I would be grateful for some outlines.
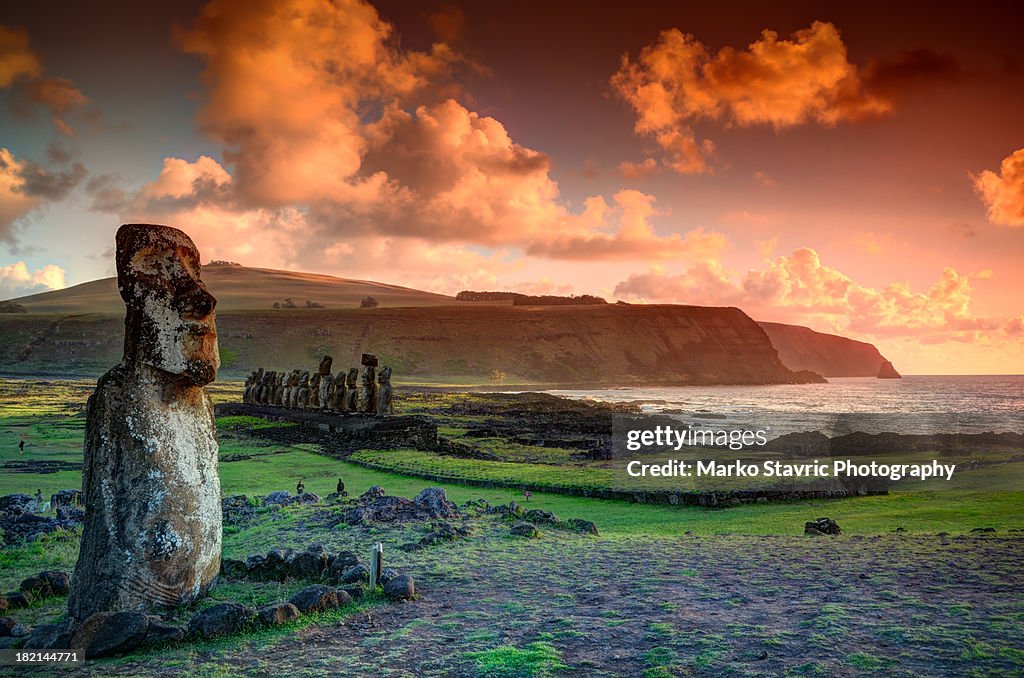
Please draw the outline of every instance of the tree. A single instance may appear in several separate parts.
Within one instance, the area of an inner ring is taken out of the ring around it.
[[[363,308],[375,308],[380,304],[373,296],[368,296],[361,300],[360,307]]]

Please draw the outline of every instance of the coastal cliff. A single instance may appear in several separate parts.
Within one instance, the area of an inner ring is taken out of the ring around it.
[[[771,341],[784,365],[793,370],[810,370],[826,377],[877,377],[886,360],[874,345],[836,335],[818,332],[806,327],[769,322],[759,322]]]

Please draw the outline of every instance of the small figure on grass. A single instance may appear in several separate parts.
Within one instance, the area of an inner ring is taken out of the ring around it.
[[[524,500],[529,503],[531,496],[532,498],[532,492],[528,490],[523,491]]]
[[[19,443],[19,449],[21,454],[24,454],[25,445],[25,441],[24,436],[22,436]]]
[[[304,494],[305,488],[305,487],[301,479],[300,480],[296,486],[296,490],[298,495],[300,495]]]
[[[346,496],[345,485],[340,477],[337,482],[336,492],[340,496]]]

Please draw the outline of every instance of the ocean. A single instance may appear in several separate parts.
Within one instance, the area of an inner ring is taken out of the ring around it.
[[[890,432],[911,434],[1005,432],[1024,433],[1024,375],[981,375],[977,376],[906,376],[902,379],[888,380],[872,378],[830,378],[827,384],[736,386],[697,386],[547,391],[558,396],[618,403],[638,403],[646,413],[666,412],[691,424],[722,426],[769,426],[777,436],[787,432],[816,430],[835,435],[855,431],[870,433]]]

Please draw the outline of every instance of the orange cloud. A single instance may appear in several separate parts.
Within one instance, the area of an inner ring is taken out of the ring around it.
[[[29,45],[29,37],[26,31],[15,29],[0,25],[0,88],[10,87],[15,81],[21,78],[36,78],[42,73],[42,65],[38,57],[31,49]]]
[[[23,260],[15,263],[0,268],[0,299],[7,299],[65,287],[65,272],[61,267],[51,264],[31,272]]]
[[[377,237],[418,239],[463,246],[512,249],[551,258],[662,258],[720,249],[721,236],[700,232],[660,237],[651,224],[650,196],[638,200],[627,191],[613,196],[611,206],[602,196],[592,196],[583,211],[572,211],[563,201],[546,155],[515,142],[500,121],[474,112],[444,93],[453,73],[468,63],[449,46],[441,42],[422,52],[399,49],[391,28],[366,1],[291,0],[279,3],[213,0],[190,28],[177,34],[184,49],[205,59],[203,79],[208,95],[199,117],[203,128],[225,144],[223,165],[207,157],[194,163],[170,158],[157,181],[131,194],[102,181],[94,182],[94,205],[111,211],[171,215],[213,201],[239,215],[300,210],[308,227],[296,257],[312,256],[355,238]],[[277,219],[245,218],[255,224],[277,224]]]
[[[960,275],[954,268],[946,267],[940,277],[926,292],[915,292],[907,283],[893,283],[881,288],[872,288],[856,282],[838,270],[822,263],[817,251],[801,247],[788,256],[779,256],[761,270],[750,270],[739,280],[716,262],[703,262],[676,276],[657,271],[631,276],[615,288],[615,295],[651,301],[739,306],[755,317],[807,323],[819,328],[881,336],[908,336],[932,343],[951,340],[976,341],[1003,331],[1009,333],[1014,325],[1011,321],[976,316],[970,308],[973,290],[971,280],[988,278],[986,270],[976,275]]]
[[[846,48],[835,25],[815,21],[810,27],[796,32],[791,40],[780,40],[776,32],[767,30],[744,51],[727,46],[714,54],[693,36],[674,28],[661,32],[657,43],[644,47],[634,62],[626,54],[611,81],[612,89],[635,110],[635,133],[652,137],[669,155],[668,165],[677,172],[692,173],[706,171],[707,147],[696,142],[690,124],[700,119],[722,120],[740,126],[769,125],[777,129],[813,122],[829,126],[845,120],[854,120],[891,111],[892,102],[866,89],[857,67],[848,61]]]
[[[652,158],[647,158],[639,163],[624,161],[617,166],[622,176],[632,179],[638,179],[658,173],[660,170],[657,161]]]
[[[1008,226],[1024,226],[1024,147],[1016,151],[1002,161],[999,174],[988,170],[972,176],[975,189],[986,206],[989,220],[993,223]]]
[[[25,192],[25,182],[24,174],[28,167],[26,163],[17,159],[5,148],[0,148],[0,240],[5,240],[9,242],[13,239],[13,227],[15,222],[37,207],[41,202],[40,197],[30,195]]]

